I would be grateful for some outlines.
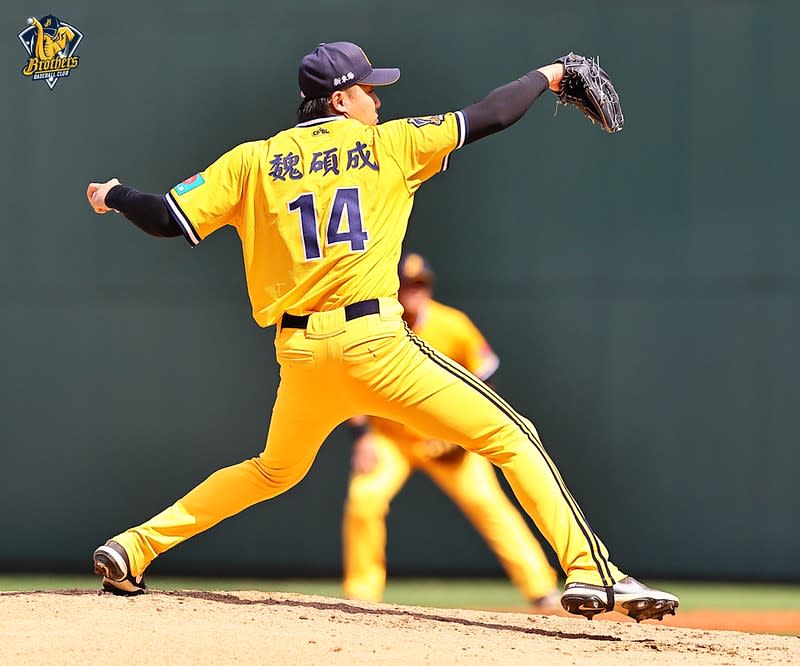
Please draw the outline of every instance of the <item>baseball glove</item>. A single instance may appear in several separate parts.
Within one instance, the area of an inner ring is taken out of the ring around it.
[[[600,68],[598,59],[589,59],[571,52],[555,61],[564,65],[565,71],[560,84],[560,89],[556,94],[559,104],[575,106],[594,123],[599,123],[606,132],[616,132],[622,129],[624,120],[619,97],[606,72]]]

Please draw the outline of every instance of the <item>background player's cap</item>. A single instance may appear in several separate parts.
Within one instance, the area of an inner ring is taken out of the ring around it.
[[[314,51],[303,58],[299,66],[298,77],[301,93],[304,98],[314,98],[325,97],[333,92],[358,84],[381,86],[393,84],[400,78],[400,69],[394,68],[374,69],[363,50],[358,46],[349,42],[321,43]]]
[[[414,253],[404,253],[401,257],[398,267],[398,271],[401,283],[405,284],[414,283],[421,283],[431,286],[434,280],[435,275],[428,261],[421,255]]]

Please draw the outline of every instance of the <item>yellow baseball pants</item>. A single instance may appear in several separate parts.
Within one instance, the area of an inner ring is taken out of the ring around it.
[[[544,449],[532,423],[516,412],[496,393],[455,362],[439,354],[412,334],[401,319],[402,308],[395,299],[381,298],[381,312],[347,321],[343,308],[310,315],[306,329],[278,328],[275,343],[281,375],[265,449],[259,456],[215,472],[176,503],[148,521],[113,538],[127,550],[133,575],[140,575],[155,557],[172,547],[256,503],[276,496],[298,483],[308,471],[323,441],[337,425],[355,414],[377,415],[403,423],[436,439],[455,443],[488,459],[502,470],[521,504],[553,548],[569,580],[610,586],[624,576],[609,560],[607,550],[592,530]]]
[[[558,577],[548,562],[545,554],[522,517],[502,490],[491,464],[483,457],[467,452],[453,458],[434,458],[413,456],[415,441],[398,443],[382,434],[373,433],[371,442],[376,456],[376,466],[368,473],[353,474],[350,481],[343,522],[344,591],[348,598],[375,601],[381,601],[386,581],[386,517],[392,500],[402,487],[413,470],[418,468],[425,472],[462,511],[483,537],[524,597],[532,601],[553,592]]]

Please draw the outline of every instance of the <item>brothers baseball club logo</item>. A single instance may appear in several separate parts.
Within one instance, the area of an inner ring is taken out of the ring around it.
[[[32,80],[44,80],[52,91],[60,78],[66,77],[79,65],[79,58],[74,54],[83,37],[82,33],[74,26],[64,22],[51,14],[40,19],[28,18],[28,25],[18,36],[30,57],[21,73]]]

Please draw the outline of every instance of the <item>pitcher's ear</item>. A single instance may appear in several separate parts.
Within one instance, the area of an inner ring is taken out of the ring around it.
[[[335,112],[340,113],[345,113],[347,106],[346,102],[347,98],[347,95],[345,91],[339,90],[332,93],[330,97],[330,103],[331,107]]]

